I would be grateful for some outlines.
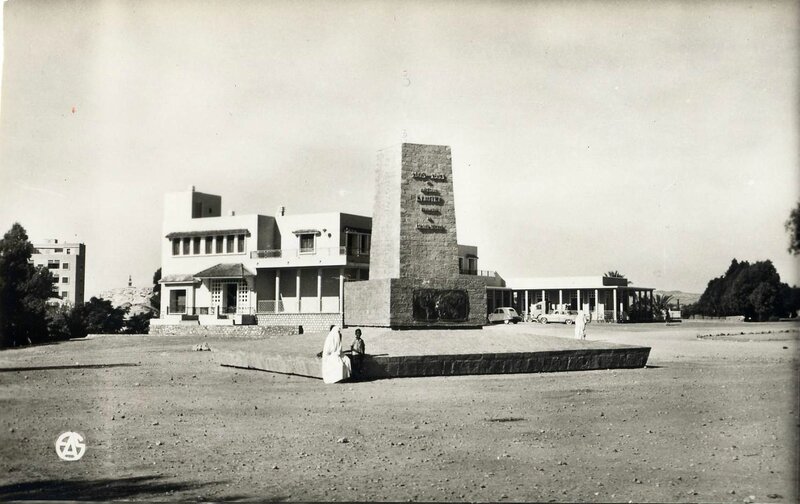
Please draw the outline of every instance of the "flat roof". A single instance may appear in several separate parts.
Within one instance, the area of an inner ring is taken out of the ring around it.
[[[606,277],[600,275],[598,276],[575,276],[553,277],[533,277],[511,278],[506,279],[506,286],[514,290],[539,290],[572,289],[594,289],[620,287],[629,289],[650,290],[655,290],[654,288],[634,286],[628,283],[628,280],[624,278]]]

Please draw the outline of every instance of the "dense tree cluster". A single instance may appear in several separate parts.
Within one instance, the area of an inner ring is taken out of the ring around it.
[[[790,315],[800,308],[800,289],[791,287],[780,281],[780,277],[771,261],[759,261],[752,264],[746,261],[739,262],[735,258],[723,276],[711,280],[698,302],[683,308],[684,316],[699,315],[722,317],[743,315],[748,320],[762,321]]]
[[[149,326],[149,314],[131,316],[126,320],[127,309],[115,308],[109,301],[93,297],[86,303],[74,307],[62,304],[53,300],[53,277],[46,267],[33,267],[31,257],[34,250],[23,227],[16,222],[0,241],[0,347],[9,347],[84,337],[93,333],[146,333]]]
[[[25,229],[16,222],[0,241],[0,347],[17,346],[42,341],[47,336],[46,305],[47,299],[52,296],[53,277],[47,268],[41,267],[37,268],[29,261],[33,252],[33,245],[29,242]]]
[[[787,251],[793,255],[800,255],[800,202],[798,202],[797,206],[792,210],[789,217],[785,223],[785,228],[790,237],[790,243]]]

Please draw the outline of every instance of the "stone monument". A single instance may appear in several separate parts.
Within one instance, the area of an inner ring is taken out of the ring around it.
[[[344,324],[349,325],[401,328],[478,327],[484,325],[486,318],[486,286],[482,277],[460,274],[459,270],[451,152],[448,146],[426,145],[404,143],[378,152],[370,261],[370,280],[347,282],[344,287]]]

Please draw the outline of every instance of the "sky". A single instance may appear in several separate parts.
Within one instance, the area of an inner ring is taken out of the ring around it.
[[[223,195],[223,212],[274,214],[280,205],[290,213],[336,211],[372,215],[376,151],[404,141],[452,146],[458,242],[479,246],[479,268],[496,270],[504,277],[595,275],[618,269],[638,286],[701,293],[710,279],[723,274],[731,260],[772,260],[784,282],[798,284],[798,259],[790,256],[784,223],[800,198],[798,106],[798,2],[561,2],[479,2],[365,1],[339,2],[7,0],[3,9],[3,69],[0,105],[0,231],[20,221],[33,241],[48,238],[87,244],[86,297],[128,284],[148,286],[159,264],[164,193],[188,189]]]

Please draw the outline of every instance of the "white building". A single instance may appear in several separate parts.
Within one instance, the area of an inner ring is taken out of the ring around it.
[[[193,187],[190,191],[166,194],[165,201],[162,242],[161,317],[155,324],[167,325],[195,320],[202,325],[255,323],[257,314],[259,324],[324,326],[330,323],[341,323],[343,282],[347,280],[368,279],[371,221],[369,217],[336,212],[292,215],[279,208],[276,216],[222,214],[221,196],[197,192]]]
[[[78,305],[84,303],[85,273],[85,245],[80,243],[61,243],[56,239],[50,239],[43,242],[33,244],[34,250],[31,259],[34,265],[47,267],[50,271],[54,278],[53,291],[53,297],[60,298],[71,304]]]
[[[628,310],[636,302],[652,303],[654,288],[632,286],[626,278],[599,276],[574,276],[565,277],[507,278],[505,292],[496,291],[493,298],[491,289],[487,294],[488,303],[507,302],[506,306],[513,306],[521,313],[527,313],[532,305],[541,304],[539,308],[545,314],[557,309],[574,311],[582,310],[591,314],[593,320],[613,322],[626,320]]]

